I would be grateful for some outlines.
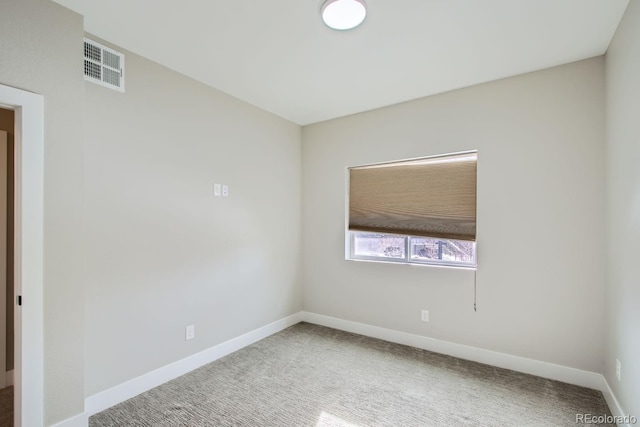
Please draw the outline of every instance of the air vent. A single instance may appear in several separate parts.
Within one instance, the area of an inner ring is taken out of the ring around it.
[[[84,79],[112,89],[124,92],[124,54],[109,48],[89,39],[84,38]]]

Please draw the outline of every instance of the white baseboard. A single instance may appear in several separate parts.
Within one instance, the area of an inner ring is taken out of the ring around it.
[[[603,389],[601,390],[608,405],[613,416],[620,417],[625,417],[629,415],[628,413],[625,413],[605,377],[603,375]],[[623,423],[618,423],[618,427],[631,427],[631,424]]]
[[[209,363],[278,332],[301,321],[301,313],[299,312],[222,343],[210,348],[145,374],[109,389],[98,393],[85,399],[85,413],[90,416],[133,397]]]
[[[604,378],[601,374],[512,355],[422,336],[398,331],[309,312],[302,312],[302,320],[307,322],[388,341],[431,351],[481,363],[560,381],[602,391]]]
[[[85,411],[85,413],[79,414],[75,416],[62,421],[58,423],[52,425],[51,427],[88,427],[88,416]]]
[[[5,387],[11,386],[14,385],[14,370],[9,370],[11,371],[6,371],[5,376]]]

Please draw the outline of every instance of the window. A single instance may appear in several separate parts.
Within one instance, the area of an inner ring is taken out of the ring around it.
[[[349,173],[348,246],[347,255],[349,259],[469,267],[476,267],[475,241],[476,235],[476,184],[477,152],[464,153],[350,168]]]
[[[361,232],[351,232],[350,233],[350,259],[423,264],[449,266],[476,267],[475,252],[475,242],[448,239]]]

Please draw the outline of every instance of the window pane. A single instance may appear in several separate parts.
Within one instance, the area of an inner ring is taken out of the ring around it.
[[[412,261],[436,262],[468,264],[475,264],[475,259],[474,242],[468,241],[451,240],[435,238],[427,238],[411,237],[410,244],[410,255]]]
[[[354,234],[354,242],[353,255],[356,257],[373,257],[399,259],[403,259],[406,257],[405,250],[405,237],[403,236],[355,232]]]

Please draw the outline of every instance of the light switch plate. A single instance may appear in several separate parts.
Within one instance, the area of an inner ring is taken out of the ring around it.
[[[214,196],[218,197],[221,196],[222,192],[222,188],[221,184],[214,184]]]

